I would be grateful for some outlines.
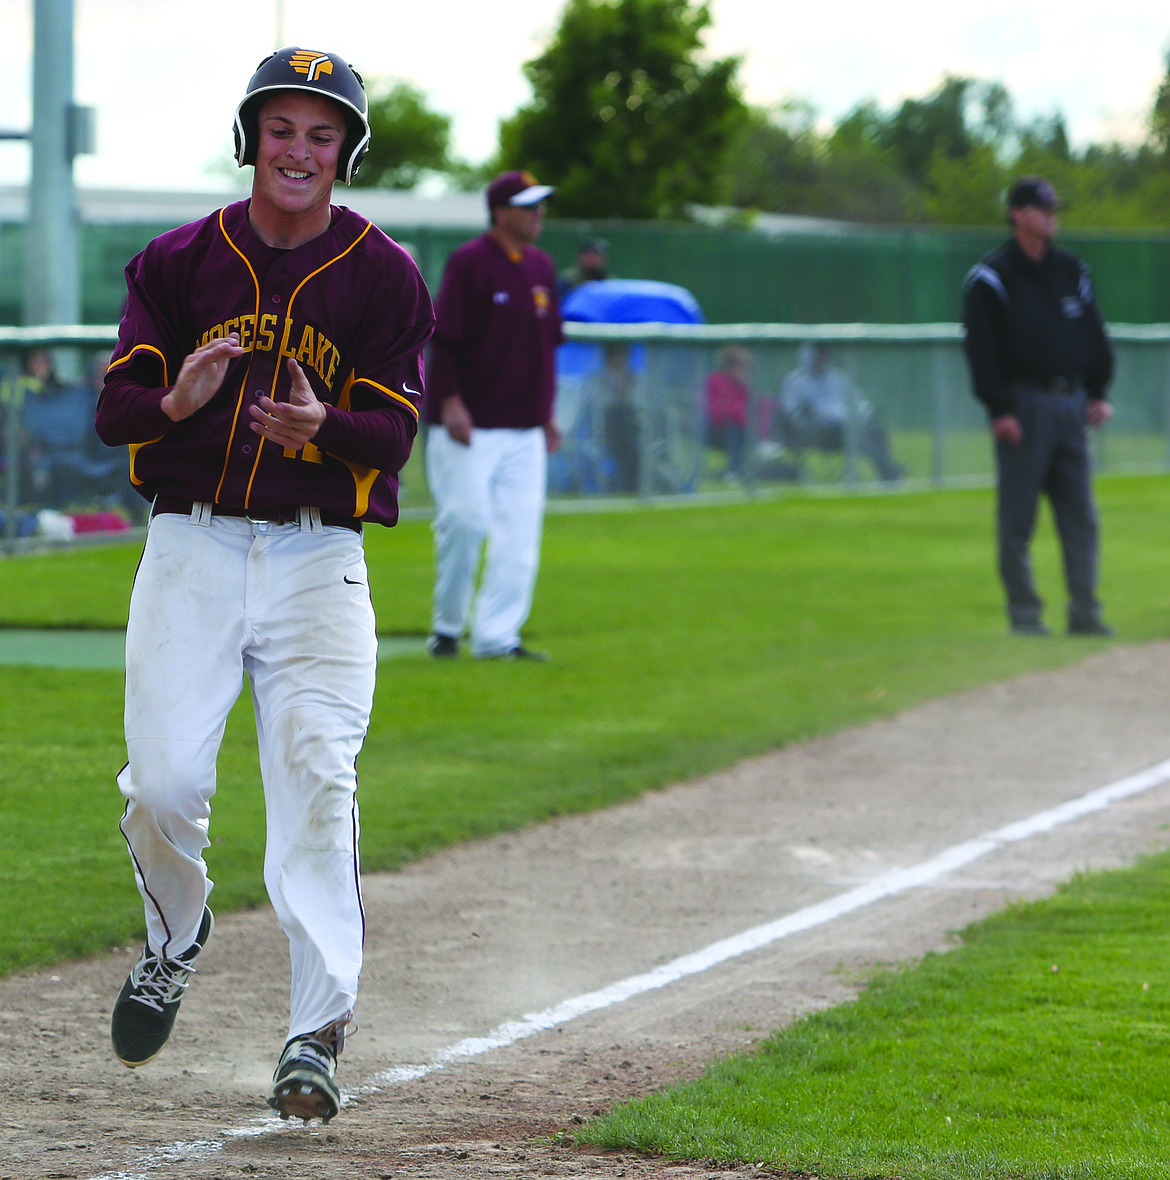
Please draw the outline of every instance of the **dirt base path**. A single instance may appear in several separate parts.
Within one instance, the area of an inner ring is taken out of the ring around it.
[[[300,1178],[671,1177],[678,1180],[760,1172],[583,1151],[561,1140],[582,1119],[700,1069],[713,1057],[745,1047],[798,1013],[846,1000],[874,964],[904,962],[947,944],[952,931],[1014,899],[1040,896],[1079,869],[1118,865],[1170,844],[1170,785],[1159,785],[1018,842],[993,842],[967,863],[833,916],[837,900],[866,884],[1170,759],[1170,644],[1109,648],[1067,671],[1040,674],[915,708],[891,720],[790,748],[605,812],[567,819],[449,851],[395,874],[367,878],[368,955],[359,1012],[362,1027],[343,1055],[339,1077],[350,1099],[329,1127],[281,1123],[262,1099],[283,1036],[287,981],[286,946],[269,910],[222,917],[165,1053],[144,1069],[129,1071],[112,1059],[107,1037],[109,1007],[138,949],[0,982],[0,1078],[7,1101],[0,1180],[262,1177]],[[823,903],[822,920],[749,951],[734,941],[741,933]],[[672,981],[615,1003],[604,989],[657,970]],[[679,960],[723,941],[736,950],[679,976]],[[535,1012],[549,1016],[544,1032],[507,1025]],[[601,991],[591,1005],[556,1006]]]

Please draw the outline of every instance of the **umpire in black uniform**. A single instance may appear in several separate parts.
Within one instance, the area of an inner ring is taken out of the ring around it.
[[[1041,492],[1049,497],[1061,542],[1069,601],[1067,625],[1071,635],[1106,636],[1112,633],[1102,619],[1096,591],[1098,564],[1098,521],[1092,490],[1087,427],[1101,427],[1113,413],[1105,392],[1113,372],[1112,351],[1084,262],[1052,244],[1062,203],[1047,180],[1027,176],[1013,183],[1008,196],[1008,216],[1014,236],[970,270],[964,285],[965,349],[976,397],[985,405],[996,447],[998,504],[998,564],[1005,590],[1011,632],[1026,635],[1046,635],[1041,602],[1033,582],[1029,551]]]

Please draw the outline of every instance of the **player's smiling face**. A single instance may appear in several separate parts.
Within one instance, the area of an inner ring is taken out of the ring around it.
[[[259,140],[252,194],[253,204],[259,203],[263,212],[284,216],[311,213],[327,206],[337,172],[339,155],[346,133],[346,121],[339,105],[324,97],[297,91],[279,91],[264,102],[258,113]]]

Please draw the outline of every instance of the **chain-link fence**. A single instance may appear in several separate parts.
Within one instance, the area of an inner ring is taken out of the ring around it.
[[[657,496],[713,492],[723,488],[942,486],[991,481],[995,459],[983,409],[971,394],[959,325],[673,325],[570,325],[572,341],[561,353],[557,414],[566,442],[549,470],[552,494]],[[1093,435],[1098,469],[1116,472],[1160,471],[1170,466],[1170,326],[1115,326],[1111,331],[1118,357],[1111,393],[1116,415],[1107,429]]]
[[[99,327],[54,327],[50,328],[0,328],[0,533],[6,553],[31,546],[115,535],[146,521],[146,504],[129,486],[127,450],[105,448],[93,430],[94,410],[103,375],[116,339],[116,329]]]
[[[555,500],[632,499],[809,488],[948,486],[991,481],[994,460],[984,414],[971,395],[958,325],[569,325],[558,365],[557,415],[565,441],[549,465],[550,494]],[[3,433],[2,536],[5,549],[114,534],[144,524],[147,504],[128,486],[126,449],[106,449],[91,427],[101,374],[116,338],[114,328],[0,328],[0,421]],[[1113,422],[1093,437],[1099,471],[1148,472],[1170,469],[1170,326],[1114,326],[1111,330],[1117,354]],[[424,436],[402,475],[404,511],[429,511],[422,456]]]

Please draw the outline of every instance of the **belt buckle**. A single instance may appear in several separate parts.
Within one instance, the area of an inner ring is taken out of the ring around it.
[[[244,518],[251,524],[275,525],[279,526],[290,523],[299,523],[299,508],[293,510],[291,514],[282,509],[278,510],[270,510],[267,515],[254,516],[245,511]]]

